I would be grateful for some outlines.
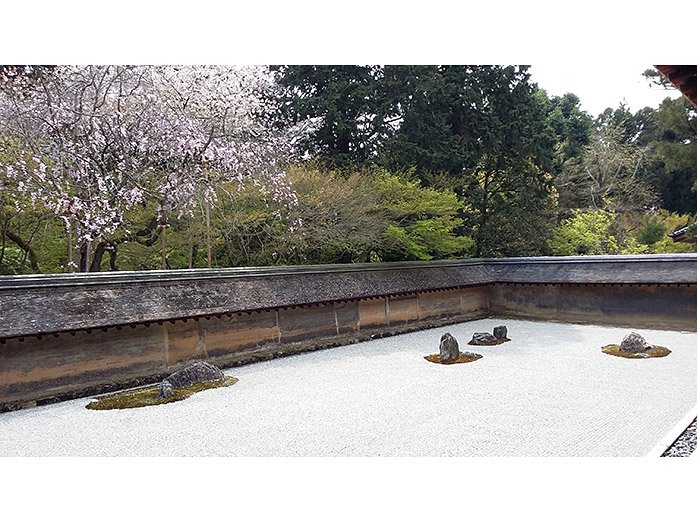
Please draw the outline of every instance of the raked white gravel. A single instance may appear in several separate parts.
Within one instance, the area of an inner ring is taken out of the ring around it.
[[[651,343],[666,346],[674,352],[665,358],[631,360],[603,354],[600,346],[619,342],[631,329],[524,321],[485,319],[228,369],[224,373],[240,378],[235,386],[201,392],[181,402],[137,409],[94,411],[85,408],[89,398],[0,414],[0,456],[567,456],[645,456],[697,402],[697,333],[635,329]],[[427,362],[422,356],[437,352],[440,335],[449,330],[459,341],[461,350],[474,350],[485,357],[472,363],[446,366]],[[466,345],[474,331],[490,331],[498,324],[506,324],[512,341],[495,347],[470,347]]]

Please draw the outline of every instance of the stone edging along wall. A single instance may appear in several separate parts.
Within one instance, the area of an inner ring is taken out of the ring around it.
[[[0,411],[152,382],[198,358],[226,367],[297,352],[345,344],[375,337],[494,315],[512,317],[697,331],[697,255],[679,255],[505,259],[269,268],[0,277]]]

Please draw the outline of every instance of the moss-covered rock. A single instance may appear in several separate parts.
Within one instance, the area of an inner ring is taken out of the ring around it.
[[[237,382],[239,378],[231,377],[226,377],[222,380],[197,383],[188,387],[178,388],[174,388],[170,396],[164,397],[158,397],[158,384],[145,388],[121,392],[97,398],[93,401],[87,404],[86,408],[94,410],[104,410],[134,408],[147,406],[164,404],[182,400],[200,391],[214,388],[230,386]]]
[[[665,347],[653,345],[651,349],[644,352],[629,352],[621,350],[620,345],[614,344],[603,346],[601,352],[615,356],[632,359],[640,359],[664,357],[671,353],[671,351]]]
[[[483,357],[482,355],[473,353],[466,352],[462,352],[456,360],[441,361],[440,354],[436,354],[425,356],[423,357],[429,362],[447,365],[461,363],[467,363],[475,361]]]

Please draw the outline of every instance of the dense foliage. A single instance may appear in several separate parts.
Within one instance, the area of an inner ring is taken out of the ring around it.
[[[633,113],[626,107],[609,108],[594,119],[580,108],[580,99],[571,93],[554,98],[532,82],[525,66],[448,66],[278,66],[274,67],[2,66],[0,75],[0,273],[52,272],[439,259],[453,257],[648,253],[694,251],[695,244],[674,243],[666,234],[694,222],[697,211],[697,109],[682,97]]]

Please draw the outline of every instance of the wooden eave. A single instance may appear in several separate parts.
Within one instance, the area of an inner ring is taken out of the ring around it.
[[[655,65],[654,67],[669,81],[678,89],[697,107],[697,65]]]

